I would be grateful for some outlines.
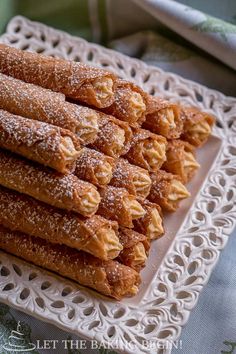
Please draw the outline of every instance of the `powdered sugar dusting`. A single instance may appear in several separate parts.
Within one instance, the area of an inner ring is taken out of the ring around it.
[[[2,74],[0,74],[0,108],[1,108],[15,114],[28,118],[45,122],[71,131],[81,136],[85,135],[91,129],[96,129],[94,122],[96,119],[96,113],[91,109],[66,102],[64,94],[57,93],[39,86],[33,85]]]
[[[94,102],[94,96],[92,102],[90,97],[93,89],[93,81],[100,78],[102,79],[106,78],[115,80],[115,76],[111,73],[104,70],[85,65],[81,63],[77,63],[58,58],[54,58],[31,52],[27,52],[1,44],[0,47],[0,71],[5,74],[9,75],[27,82],[39,85],[46,88],[64,93],[67,96],[76,99],[80,99],[89,104]],[[86,93],[86,89],[81,91],[85,86],[91,84]],[[108,105],[112,103],[113,99],[113,95],[112,94],[110,102],[108,100]],[[100,103],[97,101],[98,107],[100,107]]]
[[[89,192],[96,191],[96,187],[89,183],[78,179],[77,177],[71,174],[69,175],[60,175],[53,171],[27,161],[4,152],[0,150],[0,164],[1,168],[0,183],[4,186],[32,196],[37,199],[45,202],[51,205],[64,209],[73,210],[82,214],[83,216],[83,199],[86,198]]]
[[[74,213],[63,211],[50,206],[25,195],[0,187],[0,224],[2,224],[10,229],[28,233],[34,236],[46,239],[51,242],[55,243],[64,244],[77,249],[83,249],[87,251],[91,251],[86,245],[91,241],[96,241],[98,237],[97,230],[98,232],[101,228],[108,230],[112,228],[116,233],[116,225],[112,222],[107,220],[100,216],[95,215],[88,219],[83,218]]]
[[[76,175],[80,178],[88,181],[97,185],[99,185],[96,175],[96,172],[98,168],[103,166],[106,163],[110,164],[110,165],[112,169],[115,163],[114,159],[98,151],[87,148],[83,148],[80,155],[77,160],[77,163],[75,171],[75,175]]]
[[[0,141],[0,146],[22,155],[26,157],[63,172],[67,169],[67,159],[61,147],[63,136],[68,136],[76,148],[80,148],[79,141],[70,132],[48,124],[14,115],[0,109],[0,126],[1,130]],[[71,162],[73,166],[73,160]]]

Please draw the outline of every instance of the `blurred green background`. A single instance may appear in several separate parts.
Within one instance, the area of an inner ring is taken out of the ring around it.
[[[8,21],[15,15],[22,15],[36,21],[40,21],[44,23],[64,30],[74,34],[78,34],[83,37],[90,39],[91,37],[91,33],[88,10],[88,6],[89,2],[86,0],[41,0],[37,1],[31,0],[0,0],[0,31],[3,32]]]

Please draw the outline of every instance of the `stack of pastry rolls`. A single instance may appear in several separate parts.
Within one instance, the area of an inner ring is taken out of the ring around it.
[[[145,265],[152,241],[164,235],[163,215],[178,208],[179,202],[190,195],[185,185],[192,178],[199,167],[195,157],[195,149],[205,143],[209,137],[214,120],[211,116],[194,108],[184,107],[149,95],[136,85],[118,78],[110,72],[81,64],[27,52],[0,44],[0,248],[34,264],[48,269],[118,300],[125,296],[132,296],[137,293],[141,280],[139,272]]]

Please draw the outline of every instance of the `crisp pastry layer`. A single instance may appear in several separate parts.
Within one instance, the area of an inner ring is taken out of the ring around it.
[[[110,184],[115,187],[124,188],[131,194],[137,197],[146,198],[150,191],[151,185],[151,180],[148,171],[144,169],[134,165],[130,164],[127,160],[120,158],[117,162]]]
[[[139,232],[145,235],[150,240],[156,239],[159,238],[164,235],[164,229],[162,212],[160,206],[147,200],[139,200],[139,201],[146,213],[143,217],[139,219],[134,221],[134,229]]]
[[[179,105],[170,102],[157,97],[148,96],[147,110],[146,119],[143,124],[143,128],[151,131],[156,134],[162,135],[168,139],[174,139],[179,138],[183,130],[183,122]]]
[[[99,187],[105,186],[105,185],[109,184],[112,178],[113,173],[115,166],[115,161],[113,158],[106,155],[95,150],[84,147],[81,151],[76,164],[75,175],[79,178],[87,181]]]
[[[122,245],[123,249],[119,255],[118,261],[134,269],[139,272],[145,265],[148,256],[148,252],[150,247],[150,243],[146,236],[135,231],[130,229],[124,228],[119,228],[119,238]]]
[[[123,121],[127,122],[133,126],[140,126],[145,119],[147,95],[141,88],[134,84],[130,82],[124,80],[118,79],[115,86],[115,99],[112,105],[104,109],[104,112],[110,114]]]
[[[34,164],[29,161],[0,150],[0,185],[31,196],[50,205],[63,209],[77,212],[86,217],[90,216],[96,213],[100,200],[100,196],[95,186],[79,179],[74,174],[65,175],[61,175],[51,170],[47,169],[42,166]]]
[[[197,171],[200,166],[195,158],[195,151],[194,147],[187,142],[183,141],[179,139],[177,140],[173,140],[168,142],[166,153],[167,160],[165,162],[162,167],[165,170],[180,177],[180,178],[183,183],[187,183],[194,175]]]
[[[110,220],[114,220],[118,222],[120,226],[131,228],[133,227],[133,221],[142,217],[145,213],[145,211],[135,197],[129,194],[127,190],[123,188],[119,188],[111,186],[107,186],[106,188],[100,190],[101,200],[98,210],[98,214],[99,214],[106,218]]]
[[[67,130],[55,126],[14,115],[3,110],[0,110],[0,147],[11,151],[30,159],[52,168],[62,173],[67,173],[74,170],[77,158],[81,149],[79,140],[74,134]]]
[[[210,135],[212,130],[212,127],[215,121],[215,119],[213,116],[194,107],[188,107],[182,106],[181,111],[182,117],[184,124],[183,132],[181,136],[181,139],[188,142],[196,147],[202,146],[206,142]]]
[[[167,143],[165,138],[161,136],[154,134],[149,131],[142,129],[138,128],[133,130],[133,138],[131,144],[131,148],[125,156],[129,161],[129,162],[133,164],[141,167],[150,171],[155,171],[159,169],[162,165],[166,159],[166,145]]]
[[[152,174],[151,173],[152,185],[151,190],[148,199],[152,202],[157,204],[164,210],[171,211],[175,211],[178,207],[180,201],[190,196],[190,194],[186,188],[182,183],[179,178],[179,177],[161,170],[157,172]]]
[[[53,243],[64,244],[68,246],[79,250],[83,250],[101,259],[106,260],[116,258],[119,254],[123,247],[119,241],[118,234],[118,226],[116,222],[109,221],[100,216],[95,215],[87,219],[80,217],[75,213],[62,211],[62,210],[50,206],[26,195],[1,187],[0,188],[0,223],[11,230],[16,230],[38,237],[45,239]]]
[[[114,158],[117,158],[126,153],[129,149],[132,137],[132,131],[128,123],[119,120],[113,117],[100,112],[98,112],[99,116],[98,122],[99,126],[99,130],[96,141],[90,146],[93,148],[105,154]]]
[[[83,144],[89,144],[96,140],[98,129],[98,117],[95,111],[89,108],[66,102],[64,95],[32,84],[26,83],[22,81],[0,73],[0,108],[17,115],[57,126],[61,128],[66,129],[76,134],[81,140]]]
[[[32,237],[22,233],[10,231],[2,226],[0,226],[0,248],[5,251],[23,259],[36,265],[47,269],[69,278],[83,285],[91,288],[103,294],[119,300],[123,297],[128,296],[133,296],[137,293],[140,282],[140,277],[138,273],[131,268],[112,260],[107,261],[103,261],[85,252],[76,250],[63,245],[53,244],[39,238]]]
[[[111,105],[114,100],[114,84],[116,77],[110,72],[83,64],[58,58],[51,57],[36,53],[28,52],[1,44],[0,47],[0,72],[32,84],[38,85],[51,90],[62,93],[71,98],[99,108],[103,108]]]

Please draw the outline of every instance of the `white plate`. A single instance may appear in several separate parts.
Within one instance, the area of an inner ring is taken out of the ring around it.
[[[190,312],[196,304],[200,291],[209,278],[212,270],[235,224],[235,218],[236,130],[236,100],[170,73],[166,73],[155,67],[147,66],[142,62],[66,34],[37,23],[31,22],[21,17],[14,17],[9,24],[6,34],[1,37],[2,42],[21,48],[80,61],[112,70],[123,78],[134,81],[152,94],[158,94],[172,100],[195,105],[217,116],[217,124],[214,130],[214,135],[204,147],[198,151],[198,158],[201,164],[201,170],[188,186],[193,196],[181,204],[181,208],[175,213],[165,218],[166,232],[165,237],[153,243],[147,266],[142,273],[143,283],[137,297],[118,302],[110,300],[67,280],[0,252],[0,300],[31,315],[88,339],[96,339],[121,352],[132,353],[170,353],[171,344],[179,337],[182,327],[186,322]],[[158,351],[150,348],[159,348],[163,341],[166,348]]]

